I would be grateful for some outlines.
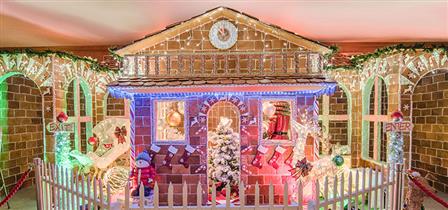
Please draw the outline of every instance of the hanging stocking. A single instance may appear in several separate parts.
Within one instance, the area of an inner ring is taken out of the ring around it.
[[[151,159],[151,164],[153,164],[155,159],[155,155],[158,154],[161,148],[158,146],[154,144],[152,145],[151,146],[148,152],[148,153]]]
[[[258,146],[256,155],[255,156],[255,157],[252,162],[252,165],[256,167],[261,169],[263,164],[262,165],[261,159],[264,154],[268,151],[268,148],[264,147],[261,145],[259,146]]]
[[[268,162],[268,164],[272,166],[274,169],[278,169],[279,167],[278,163],[277,162],[278,160],[281,156],[286,150],[286,149],[280,146],[277,146],[274,152],[274,153]]]
[[[291,157],[293,157],[293,153],[294,153],[292,150],[291,152],[288,156],[284,161],[284,164],[290,167],[291,168],[293,168],[292,163],[293,158]]]
[[[166,166],[170,168],[171,170],[172,166],[171,162],[175,154],[177,153],[178,149],[173,146],[170,146],[168,149],[168,153],[167,153],[163,162],[162,166]]]
[[[188,160],[191,156],[194,151],[195,153],[195,148],[191,147],[193,146],[187,145],[185,148],[185,150],[183,154],[179,160],[179,163],[183,165],[186,168],[190,167],[189,166],[189,164],[187,162]]]

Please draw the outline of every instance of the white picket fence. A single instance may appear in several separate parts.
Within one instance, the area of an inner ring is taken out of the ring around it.
[[[68,170],[63,170],[50,164],[45,164],[39,159],[35,159],[36,180],[39,209],[61,209],[65,210],[76,209],[119,209],[132,210],[185,209],[189,208],[200,209],[212,209],[216,208],[258,210],[264,209],[275,210],[330,209],[334,210],[338,209],[343,210],[345,206],[349,209],[379,209],[396,210],[401,209],[402,191],[401,182],[404,174],[384,168],[371,169],[367,168],[357,169],[349,172],[346,180],[343,175],[338,177],[325,178],[322,183],[317,182],[313,183],[318,192],[313,199],[307,201],[308,206],[304,206],[303,197],[305,188],[298,182],[296,194],[298,202],[291,201],[289,193],[289,187],[286,183],[283,188],[283,203],[274,203],[274,187],[271,182],[269,186],[267,203],[260,203],[260,187],[258,183],[253,186],[255,190],[255,200],[253,205],[247,205],[245,200],[246,190],[244,183],[240,183],[239,190],[239,197],[240,201],[236,204],[231,203],[230,190],[227,185],[226,203],[222,205],[216,203],[216,187],[212,185],[211,190],[212,202],[208,203],[202,199],[204,194],[208,192],[207,188],[203,189],[200,182],[197,186],[196,206],[187,205],[195,201],[188,201],[188,189],[185,182],[182,186],[182,202],[173,200],[174,194],[174,188],[172,184],[169,185],[167,194],[160,194],[158,184],[156,182],[152,199],[148,199],[143,196],[143,187],[140,188],[140,198],[130,198],[130,185],[126,185],[123,202],[111,202],[110,186],[103,186],[100,180],[91,181],[90,177],[80,176]],[[160,205],[160,196],[167,196],[167,205]]]

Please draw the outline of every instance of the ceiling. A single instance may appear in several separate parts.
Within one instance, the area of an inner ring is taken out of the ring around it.
[[[413,42],[417,41],[448,42],[448,0],[405,0],[401,1],[371,0],[337,0],[293,1],[289,0],[219,1],[190,1],[108,0],[30,0],[26,1],[0,0],[0,47],[74,46],[105,45],[120,45],[140,38],[147,34],[163,29],[167,25],[193,17],[218,6],[226,6],[244,12],[265,22],[274,24],[308,38],[324,42]]]

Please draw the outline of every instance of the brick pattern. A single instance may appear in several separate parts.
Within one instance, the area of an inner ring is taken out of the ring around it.
[[[108,94],[107,101],[106,116],[124,116],[125,114],[125,108],[124,99],[120,99],[114,98],[109,95]]]
[[[413,131],[412,160],[412,167],[422,173],[423,176],[430,174],[428,181],[436,189],[443,192],[448,192],[448,70],[438,70],[433,73],[428,74],[421,79],[415,88],[412,98],[413,102],[413,119],[414,127]]]
[[[8,188],[12,188],[22,174],[28,167],[27,163],[32,163],[35,157],[43,158],[43,133],[42,110],[42,98],[39,89],[33,81],[23,76],[13,76],[6,79],[4,82],[7,86],[6,96],[8,108],[6,117],[3,109],[2,112],[2,118],[7,117],[7,129],[3,128],[3,137],[1,158],[0,162],[2,171],[5,178],[5,183]],[[35,174],[31,174],[26,181],[25,186],[30,185]],[[5,97],[5,92],[1,94]]]
[[[175,202],[181,202],[181,199],[176,199],[181,197],[181,184],[185,181],[188,185],[188,195],[190,203],[195,201],[197,183],[200,182],[204,188],[208,185],[206,170],[195,172],[199,167],[207,164],[207,157],[194,153],[187,162],[191,165],[187,168],[177,162],[183,153],[185,145],[175,145],[179,150],[172,160],[172,169],[161,166],[167,151],[168,145],[161,145],[162,149],[155,158],[155,162],[158,174],[157,179],[160,183],[160,187],[161,193],[166,193],[170,181],[174,184],[175,197]],[[241,154],[241,165],[246,165],[251,172],[251,175],[241,171],[241,180],[246,184],[253,185],[257,180],[260,185],[262,195],[259,202],[268,203],[267,193],[269,183],[272,181],[275,186],[276,195],[283,191],[283,183],[292,181],[288,171],[289,167],[282,165],[284,159],[292,152],[292,147],[284,147],[288,149],[278,161],[282,166],[277,171],[266,163],[274,153],[275,146],[267,146],[270,150],[263,158],[263,168],[259,169],[250,165],[256,154],[255,150],[246,154]],[[152,101],[150,98],[135,98],[135,149],[137,154],[150,146],[152,141],[151,128],[153,121],[151,121]],[[205,124],[198,123],[189,127],[188,143],[194,147],[198,146],[206,153],[207,141],[207,132],[201,129]],[[259,129],[257,124],[245,126],[246,132],[240,132],[241,137],[241,149],[249,146],[256,148],[259,143]],[[200,105],[205,101],[206,97],[190,97],[186,100],[189,116],[185,116],[191,123],[191,118],[198,115]],[[242,101],[248,106],[249,116],[258,116],[259,104],[259,98],[241,97]],[[297,97],[296,103],[300,107],[312,106],[314,101],[314,96],[305,97],[305,96]],[[313,160],[314,148],[314,139],[308,139],[306,147],[306,155],[309,160]],[[247,202],[250,204],[254,202],[254,187],[247,189]],[[279,203],[282,196],[276,197],[276,202]],[[165,198],[161,198],[161,204],[166,203]],[[207,201],[206,196],[202,200]]]
[[[258,31],[251,27],[238,23],[232,22],[238,27],[238,42],[231,48],[227,51],[256,51],[260,52],[265,51],[298,50],[303,50],[303,47],[291,43],[285,40],[281,40],[271,35]],[[209,32],[214,22],[210,22],[199,27],[183,33],[166,41],[160,43],[143,50],[145,53],[162,53],[166,51],[214,51],[218,50],[209,42]],[[215,21],[221,20],[220,18]]]

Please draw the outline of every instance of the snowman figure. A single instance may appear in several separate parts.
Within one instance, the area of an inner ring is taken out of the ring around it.
[[[134,196],[139,196],[139,192],[140,184],[143,184],[144,188],[144,195],[145,197],[150,196],[153,192],[154,184],[154,180],[156,173],[154,166],[151,165],[151,159],[149,155],[146,151],[139,153],[137,157],[136,158],[136,163],[132,171],[131,172],[131,178],[133,183],[133,187],[131,191],[131,195]]]

